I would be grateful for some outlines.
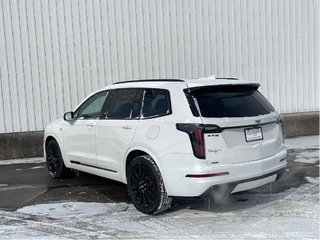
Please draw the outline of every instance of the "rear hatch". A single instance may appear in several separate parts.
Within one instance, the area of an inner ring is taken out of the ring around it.
[[[204,136],[205,158],[209,164],[227,164],[253,161],[272,156],[281,151],[283,147],[282,125],[278,120],[278,115],[272,106],[266,99],[257,89],[259,85],[255,84],[241,84],[231,85],[206,86],[189,88],[189,98],[191,97],[200,116],[204,127]]]

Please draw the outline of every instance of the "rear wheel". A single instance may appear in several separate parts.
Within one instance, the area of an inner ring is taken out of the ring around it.
[[[50,174],[53,178],[61,178],[66,177],[68,176],[70,171],[65,167],[60,149],[59,145],[55,139],[51,139],[46,146],[46,161],[48,170]]]
[[[150,156],[146,155],[136,157],[131,163],[128,169],[127,178],[127,184],[128,192],[132,202],[137,209],[142,212],[148,214],[157,214],[162,212],[166,210],[170,207],[171,202],[171,198],[167,195],[163,181],[158,167]]]

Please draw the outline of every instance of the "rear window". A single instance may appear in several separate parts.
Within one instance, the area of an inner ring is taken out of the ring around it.
[[[107,112],[107,118],[110,119],[138,119],[140,116],[140,112],[142,100],[142,95],[143,91],[139,89],[116,89],[112,91],[112,100],[109,108]]]
[[[241,85],[237,86],[222,86],[206,87],[194,89],[190,89],[191,91],[191,95],[199,109],[201,114],[201,116],[209,118],[236,117],[246,117],[262,115],[275,111],[272,105],[268,101],[255,87],[246,85],[246,86]]]

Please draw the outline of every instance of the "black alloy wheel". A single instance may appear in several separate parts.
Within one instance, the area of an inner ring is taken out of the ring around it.
[[[131,188],[134,194],[134,198],[137,202],[140,205],[145,208],[146,208],[154,204],[158,194],[158,189],[156,189],[156,182],[155,178],[151,173],[147,166],[141,164],[137,165],[136,165],[132,171],[131,178]]]
[[[46,147],[46,161],[48,170],[50,174],[53,178],[62,178],[67,176],[67,169],[64,164],[61,152],[58,144],[56,140],[52,138],[48,143]]]
[[[151,214],[157,214],[164,211],[170,207],[171,199],[167,195],[161,175],[159,170],[157,166],[152,159],[152,158],[146,155],[147,156],[140,156],[134,159],[129,166],[127,178],[128,182],[128,192],[134,206],[140,211],[144,213]]]

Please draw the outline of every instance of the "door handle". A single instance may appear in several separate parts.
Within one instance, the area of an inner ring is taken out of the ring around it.
[[[132,129],[132,126],[126,125],[128,126],[123,126],[122,128],[127,130]]]
[[[96,125],[93,123],[89,123],[88,122],[87,127],[92,128]]]

